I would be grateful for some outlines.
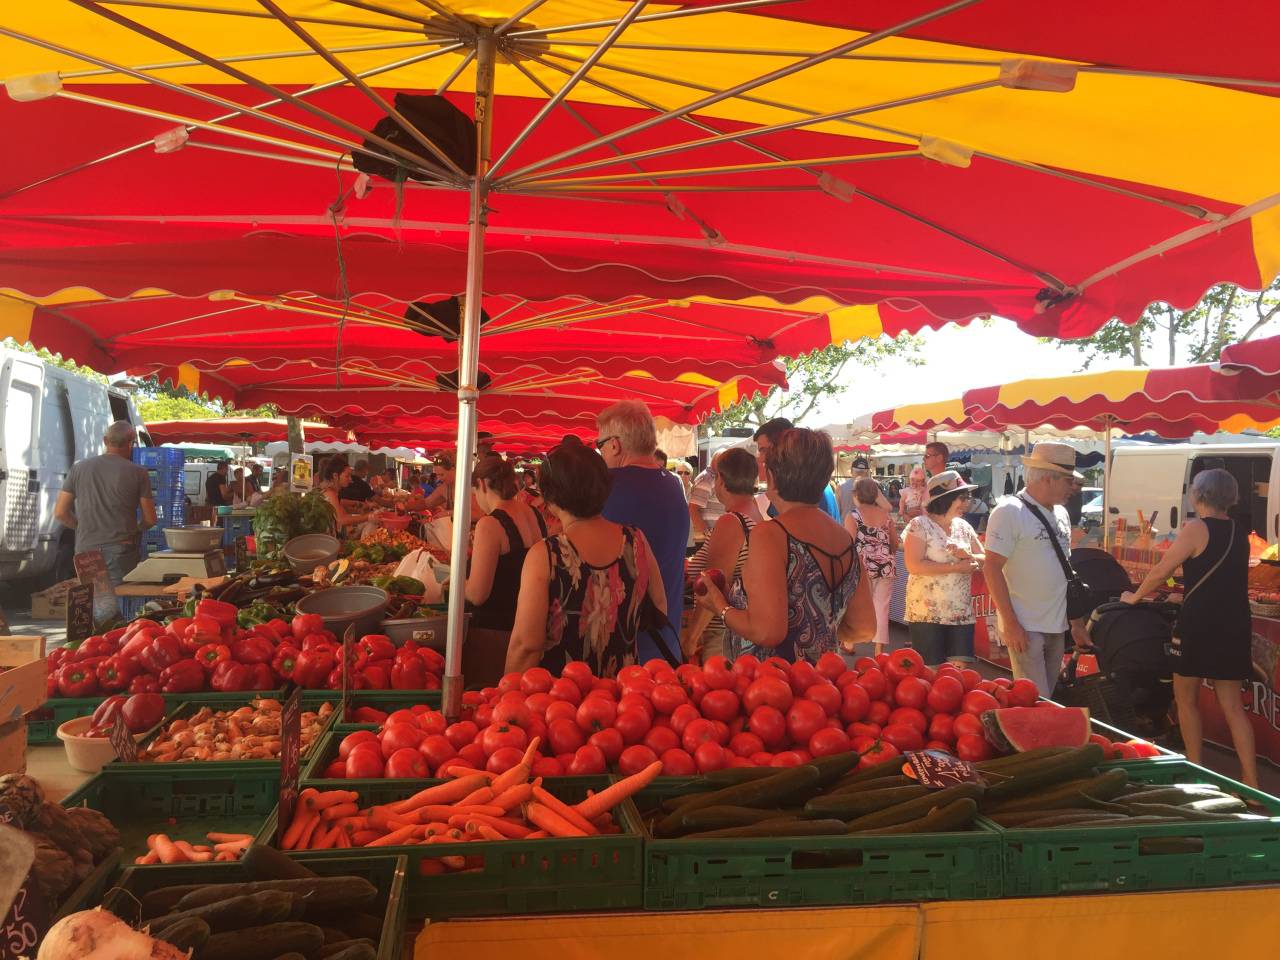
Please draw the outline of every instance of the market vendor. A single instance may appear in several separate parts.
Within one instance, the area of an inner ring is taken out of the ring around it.
[[[470,565],[466,585],[467,608],[472,614],[471,627],[510,632],[514,624],[516,607],[525,555],[532,546],[547,535],[545,522],[536,510],[517,499],[517,481],[513,466],[498,455],[491,455],[481,459],[473,471],[472,484],[480,516],[475,525]]]
[[[436,485],[426,498],[425,509],[432,510],[441,508],[452,511],[454,494],[455,468],[455,458],[449,454],[442,454],[433,468],[433,476],[436,481]]]
[[[341,498],[354,504],[363,504],[370,500],[374,497],[374,491],[367,479],[369,471],[368,462],[360,460],[351,468],[349,481],[341,491]]]
[[[229,481],[229,461],[220,461],[216,466],[214,472],[207,477],[205,484],[205,495],[206,505],[212,507],[231,506],[233,502],[233,495]]]
[[[338,494],[350,484],[352,469],[342,456],[336,455],[325,462],[320,474],[321,488],[324,497],[334,509],[336,517],[336,525],[340,534],[352,526],[364,523],[376,515],[376,511],[349,513],[343,499]]]

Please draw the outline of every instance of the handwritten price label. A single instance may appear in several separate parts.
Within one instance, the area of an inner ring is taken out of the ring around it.
[[[281,720],[281,772],[278,817],[277,841],[281,842],[285,833],[292,822],[297,802],[299,790],[300,743],[301,735],[301,688],[295,686],[292,693],[286,701],[282,709]]]
[[[942,789],[968,782],[983,782],[979,773],[973,764],[936,750],[907,752],[904,756],[905,761],[904,772],[924,786],[931,789]]]
[[[42,933],[47,929],[49,913],[46,905],[31,885],[31,878],[29,874],[27,880],[17,893],[0,932],[0,960],[13,960],[33,956]]]

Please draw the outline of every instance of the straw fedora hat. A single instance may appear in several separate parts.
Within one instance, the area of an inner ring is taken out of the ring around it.
[[[1075,469],[1076,459],[1076,450],[1068,444],[1054,441],[1037,442],[1029,455],[1021,458],[1024,467],[1047,470],[1061,475],[1070,476],[1076,479],[1084,479],[1082,474]]]

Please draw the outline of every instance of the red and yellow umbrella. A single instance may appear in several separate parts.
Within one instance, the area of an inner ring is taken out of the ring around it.
[[[287,439],[287,421],[283,419],[255,418],[212,418],[200,420],[149,421],[145,427],[155,443],[265,443]],[[302,424],[307,441],[334,442],[349,440],[349,430],[332,427],[324,423],[307,421]]]

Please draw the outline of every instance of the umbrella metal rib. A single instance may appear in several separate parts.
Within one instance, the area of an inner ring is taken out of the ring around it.
[[[799,1],[797,0],[737,0],[727,3],[697,7],[688,7],[656,13],[642,15],[635,20],[636,23],[645,23],[725,12],[731,12],[768,6],[778,6]],[[531,28],[510,32],[506,35],[510,37],[542,37],[565,32],[575,32],[583,30],[611,27],[617,23],[617,18],[535,28]]]
[[[113,6],[126,6],[156,9],[177,12],[208,13],[259,19],[271,19],[271,15],[264,11],[260,12],[251,10],[220,7],[212,7],[182,2],[160,2],[160,0],[105,0]],[[410,33],[421,36],[423,30],[419,27],[413,27],[316,17],[301,16],[296,18],[301,22],[360,29],[371,29]]]

